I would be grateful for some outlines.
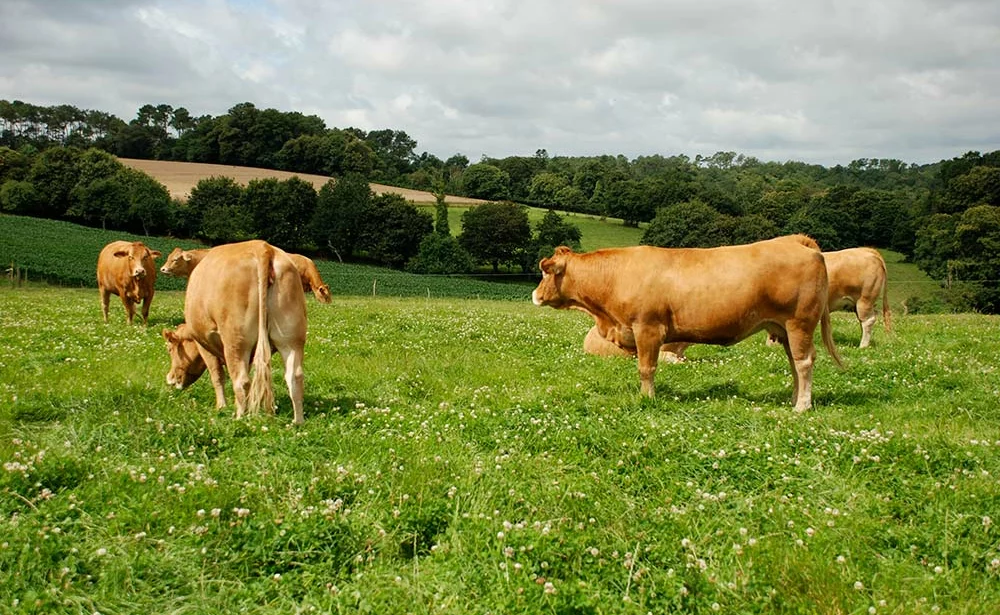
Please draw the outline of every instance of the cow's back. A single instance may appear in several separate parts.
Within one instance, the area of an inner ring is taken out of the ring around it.
[[[268,285],[268,302],[269,320],[275,320],[279,325],[291,323],[298,329],[300,320],[304,325],[305,315],[304,298],[298,271],[285,253],[260,240],[219,246],[210,250],[191,273],[185,296],[185,320],[191,328],[196,339],[216,354],[221,354],[222,337],[244,340],[251,346],[257,339],[259,307],[258,296],[258,263],[265,250],[273,250],[274,254]]]

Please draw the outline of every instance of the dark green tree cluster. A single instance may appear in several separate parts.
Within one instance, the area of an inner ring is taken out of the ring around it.
[[[84,150],[74,147],[53,147],[36,154],[30,147],[20,152],[0,146],[0,212],[56,219],[65,219],[88,225],[150,235],[171,230],[174,205],[165,187],[146,174],[124,166],[114,157],[104,151],[92,148]]]

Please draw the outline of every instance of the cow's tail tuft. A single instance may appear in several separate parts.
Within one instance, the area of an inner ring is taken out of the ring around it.
[[[259,413],[262,408],[269,413],[274,412],[274,397],[271,364],[271,349],[268,331],[268,315],[267,308],[269,289],[272,278],[272,272],[275,253],[270,245],[262,242],[262,251],[256,255],[258,295],[258,337],[253,364],[254,372],[248,397],[247,410],[249,414]]]
[[[844,364],[834,343],[832,335],[832,328],[829,307],[824,301],[824,307],[821,318],[821,334],[825,347],[840,369],[844,369]]]
[[[891,332],[891,311],[888,296],[888,282],[887,269],[884,260],[880,259],[882,267],[883,277],[882,300],[883,324],[886,332]]]

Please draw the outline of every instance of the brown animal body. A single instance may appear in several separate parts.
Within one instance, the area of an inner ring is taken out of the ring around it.
[[[812,336],[819,323],[826,348],[839,365],[841,361],[831,338],[827,305],[828,279],[822,255],[803,238],[778,238],[746,245],[704,249],[670,249],[645,246],[606,249],[577,255],[565,247],[558,247],[552,257],[540,261],[543,278],[531,296],[536,305],[583,310],[593,317],[601,337],[619,347],[636,350],[642,391],[652,398],[658,355],[662,344],[679,342],[731,345],[763,329],[776,334],[786,351],[793,374],[793,400],[799,412],[811,407],[812,372],[816,354]]]
[[[332,297],[328,285],[324,283],[314,262],[310,259],[302,255],[292,253],[288,253],[300,275],[304,291],[307,292],[312,291],[317,300],[323,303],[331,303]]]
[[[312,291],[317,300],[323,303],[329,303],[333,300],[328,286],[324,283],[314,262],[307,257],[298,254],[284,253],[291,259],[300,275],[304,292]],[[184,250],[178,247],[169,254],[161,272],[168,275],[187,278],[208,252],[209,249]]]
[[[148,325],[148,315],[155,288],[156,270],[154,259],[162,255],[159,251],[151,250],[140,242],[115,241],[105,246],[99,254],[96,273],[104,323],[108,322],[109,299],[111,295],[118,295],[124,305],[128,324],[132,324],[135,312],[135,305],[142,302],[142,320]]]
[[[296,425],[303,423],[303,355],[307,327],[305,301],[299,273],[286,253],[261,240],[219,246],[210,250],[190,276],[185,298],[185,323],[173,331],[163,330],[171,357],[171,368],[166,377],[168,384],[182,389],[194,382],[206,368],[210,371],[218,407],[225,407],[223,367],[228,368],[233,384],[237,418],[262,409],[273,410],[274,402],[270,363],[273,348],[280,354],[285,366],[285,377],[291,397]],[[252,382],[249,375],[251,359],[254,370]]]
[[[887,296],[887,276],[885,261],[877,250],[870,248],[853,248],[843,250],[823,253],[828,272],[829,286],[828,302],[830,311],[847,309],[855,312],[862,328],[861,349],[870,346],[872,330],[876,321],[875,305],[881,294],[882,304],[883,326],[887,332],[891,330],[891,313]]]
[[[598,328],[595,324],[584,337],[583,350],[589,354],[605,357],[636,357],[636,348],[627,348],[619,346],[604,338],[600,333]],[[668,363],[682,363],[685,359],[684,352],[689,343],[678,343],[662,344],[658,356],[658,361]]]

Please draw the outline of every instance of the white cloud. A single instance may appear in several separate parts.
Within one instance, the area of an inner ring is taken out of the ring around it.
[[[1000,3],[985,0],[806,3],[789,0],[730,0],[695,3],[684,0],[381,0],[366,2],[324,2],[320,0],[107,0],[98,4],[61,0],[10,0],[0,4],[0,98],[103,109],[129,120],[144,102],[183,105],[195,114],[221,114],[238,102],[318,114],[331,126],[402,129],[418,141],[418,149],[444,157],[459,152],[476,161],[480,156],[530,155],[541,147],[553,154],[695,155],[730,150],[767,159],[844,163],[859,157],[891,157],[921,163],[1000,147]]]

